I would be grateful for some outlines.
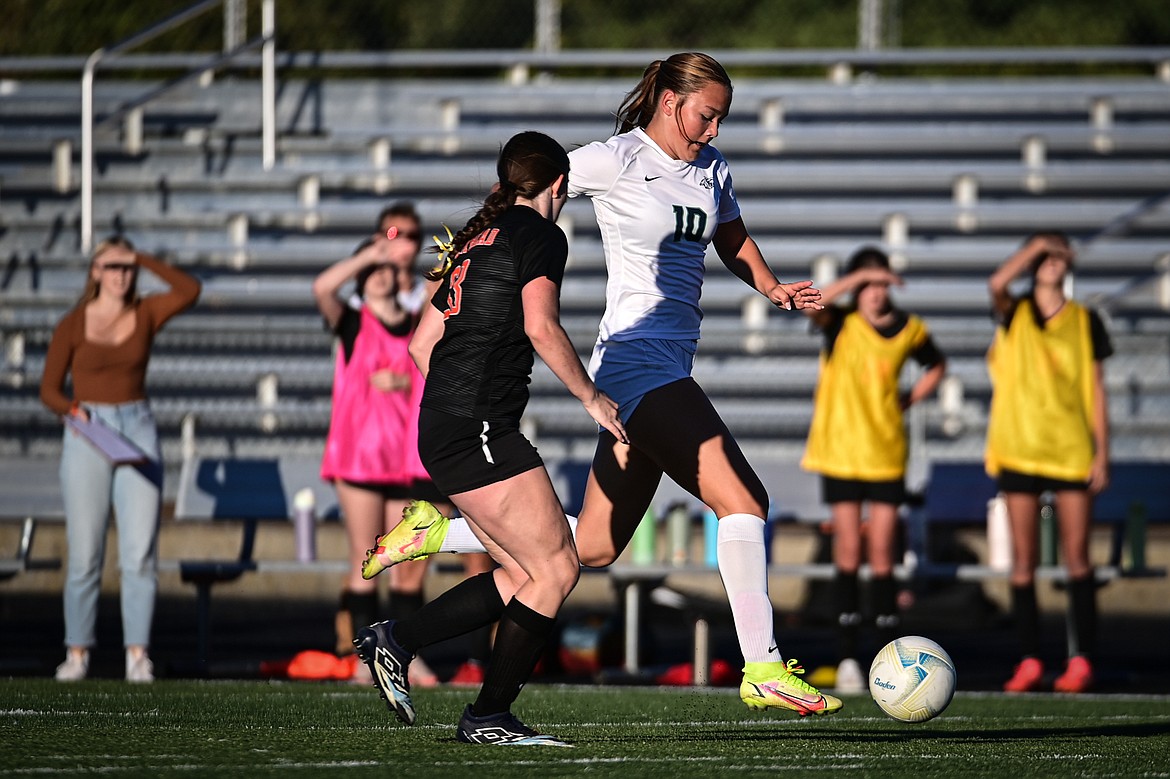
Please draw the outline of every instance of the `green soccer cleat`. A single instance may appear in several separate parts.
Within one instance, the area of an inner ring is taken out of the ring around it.
[[[801,716],[833,714],[843,707],[842,701],[832,696],[824,694],[796,675],[805,673],[795,659],[790,659],[786,666],[780,663],[746,663],[744,670],[745,676],[740,688],[741,699],[750,708],[761,710],[771,708],[785,709],[796,712]]]
[[[377,538],[375,547],[367,551],[367,556],[362,568],[363,579],[372,579],[384,570],[399,563],[411,560],[424,559],[439,551],[448,531],[449,520],[427,501],[418,500],[410,502],[403,512],[402,521],[387,533]]]

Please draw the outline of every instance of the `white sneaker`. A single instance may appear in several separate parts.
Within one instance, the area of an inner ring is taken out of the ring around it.
[[[846,695],[858,695],[866,692],[867,684],[858,662],[852,658],[846,658],[838,664],[835,689],[838,693]]]
[[[55,673],[55,680],[62,682],[79,681],[85,679],[88,673],[89,653],[85,652],[79,655],[72,652],[67,652],[66,660],[57,667]]]
[[[126,669],[125,678],[127,682],[138,683],[150,683],[154,681],[153,669],[153,665],[148,655],[144,653],[136,657],[128,651],[126,654]]]

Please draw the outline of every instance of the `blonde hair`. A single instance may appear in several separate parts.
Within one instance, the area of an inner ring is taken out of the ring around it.
[[[76,305],[80,307],[97,298],[100,291],[100,283],[93,277],[98,258],[107,251],[114,248],[122,248],[132,252],[136,251],[133,245],[127,238],[115,235],[107,238],[97,244],[91,253],[85,287]],[[124,304],[128,306],[136,303],[139,299],[137,288],[137,271],[135,271],[130,285],[123,300]]]
[[[625,97],[617,112],[616,133],[625,133],[637,127],[645,129],[653,118],[662,93],[668,89],[679,95],[682,101],[712,83],[723,85],[731,92],[733,87],[729,75],[718,61],[706,54],[695,52],[675,53],[665,60],[655,60],[646,68],[640,81]]]

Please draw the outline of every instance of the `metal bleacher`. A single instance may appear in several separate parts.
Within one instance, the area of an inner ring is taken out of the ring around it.
[[[1150,76],[911,77],[737,77],[733,110],[716,144],[728,156],[748,226],[782,279],[826,278],[862,243],[883,244],[901,265],[907,284],[895,294],[905,308],[923,314],[951,360],[952,392],[916,411],[927,459],[979,459],[989,391],[982,358],[992,334],[985,283],[988,273],[1034,229],[1063,229],[1082,243],[1075,295],[1105,306],[1118,354],[1106,364],[1117,459],[1166,460],[1170,450],[1170,81],[1153,72]],[[610,135],[613,112],[636,78],[551,77],[519,83],[497,78],[285,78],[277,103],[278,163],[271,171],[262,166],[257,86],[242,75],[185,86],[145,106],[142,148],[131,152],[116,129],[97,134],[95,235],[122,230],[142,249],[163,254],[203,279],[202,301],[160,334],[148,381],[172,471],[192,436],[203,456],[262,456],[319,451],[328,425],[332,354],[309,291],[312,277],[367,235],[381,206],[402,198],[417,202],[428,232],[463,224],[494,178],[494,157],[502,141],[521,128],[546,130],[569,148]],[[78,250],[79,197],[76,152],[80,111],[75,80],[5,78],[0,58],[0,324],[6,349],[0,400],[0,454],[52,457],[58,452],[60,427],[36,396],[51,328],[80,291],[86,260]],[[704,295],[704,337],[695,369],[751,458],[791,463],[804,445],[820,341],[800,315],[767,310],[712,257]],[[591,345],[604,300],[604,262],[590,204],[573,200],[561,218],[572,245],[562,304],[568,331],[584,356]],[[544,367],[537,367],[528,422],[547,458],[583,458],[592,450],[592,424]],[[96,86],[98,116],[145,88],[107,77]]]

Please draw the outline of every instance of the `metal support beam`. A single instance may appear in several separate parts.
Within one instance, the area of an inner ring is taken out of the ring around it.
[[[262,36],[264,40],[262,51],[262,152],[264,170],[270,170],[275,166],[276,156],[276,148],[275,71],[275,0],[263,0],[262,9]]]

